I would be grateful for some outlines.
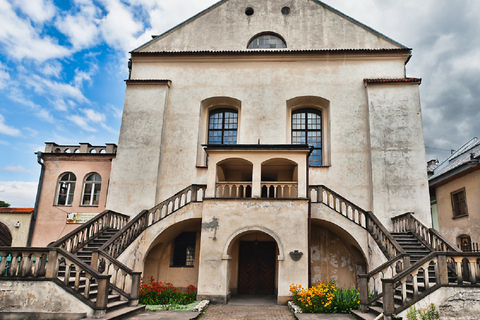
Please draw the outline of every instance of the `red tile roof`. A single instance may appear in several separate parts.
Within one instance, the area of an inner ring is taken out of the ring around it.
[[[4,207],[0,207],[0,213],[23,213],[27,214],[28,213],[32,213],[34,209],[35,208],[20,208]]]

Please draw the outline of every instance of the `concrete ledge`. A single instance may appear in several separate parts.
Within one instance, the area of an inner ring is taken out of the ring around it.
[[[88,315],[85,313],[53,313],[31,312],[0,312],[0,320],[16,320],[20,319],[29,320],[39,320],[44,319],[46,320],[51,319],[72,320],[83,319]]]
[[[230,298],[230,294],[228,295],[203,295],[197,294],[197,300],[210,300],[211,303],[224,304],[226,304]]]

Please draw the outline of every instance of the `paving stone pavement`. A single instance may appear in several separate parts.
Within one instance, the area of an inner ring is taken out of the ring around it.
[[[200,317],[200,320],[292,320],[296,319],[288,308],[287,306],[243,305],[210,305],[206,310],[205,314]]]

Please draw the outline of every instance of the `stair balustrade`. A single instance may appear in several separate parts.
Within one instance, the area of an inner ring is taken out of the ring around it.
[[[436,230],[432,228],[429,228],[417,219],[414,216],[412,212],[408,212],[401,215],[392,218],[394,232],[411,232],[415,235],[420,239],[427,243],[430,247],[437,251],[456,252],[462,252],[452,244],[445,238]]]
[[[261,198],[272,198],[276,199],[287,198],[297,198],[298,194],[297,185],[297,181],[280,182],[274,181],[276,182],[261,182]]]
[[[332,190],[322,185],[315,186],[309,186],[309,193],[312,203],[322,203],[368,231],[377,243],[382,251],[388,259],[392,259],[405,252],[403,249],[381,223],[372,212],[366,211],[338,194]]]
[[[106,313],[109,288],[109,275],[102,275],[96,270],[87,265],[71,253],[61,248],[53,247],[40,248],[10,247],[0,247],[0,279],[5,280],[21,280],[28,281],[33,279],[47,281],[53,281],[61,286],[69,292],[75,295],[101,315]],[[94,295],[96,296],[95,303],[89,299]],[[91,289],[92,283],[97,288]]]
[[[130,221],[113,237],[99,249],[109,256],[115,259],[146,229],[152,225],[162,220],[188,204],[192,202],[202,202],[205,194],[206,185],[192,185],[178,192],[173,196],[161,202],[149,210],[144,210],[141,212]]]
[[[215,198],[251,198],[252,192],[252,182],[234,182],[228,181],[230,182],[216,182]]]
[[[48,245],[48,247],[61,247],[69,252],[74,253],[83,247],[91,240],[95,238],[105,230],[108,229],[121,229],[127,223],[129,216],[109,210],[106,210],[101,213],[58,240]]]
[[[480,253],[467,253],[447,252],[434,251],[413,265],[389,279],[382,279],[383,295],[383,304],[384,314],[388,317],[401,312],[434,291],[443,286],[471,286],[480,283],[480,271],[479,267],[480,259]]]

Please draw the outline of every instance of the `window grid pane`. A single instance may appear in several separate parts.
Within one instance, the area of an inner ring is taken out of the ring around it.
[[[308,144],[314,148],[309,158],[309,165],[314,166],[318,166],[322,165],[322,120],[321,111],[314,109],[301,109],[293,112],[292,115],[292,144]]]
[[[218,109],[211,112],[209,118],[208,144],[236,144],[237,138],[238,118],[238,114],[235,110],[229,109]]]

